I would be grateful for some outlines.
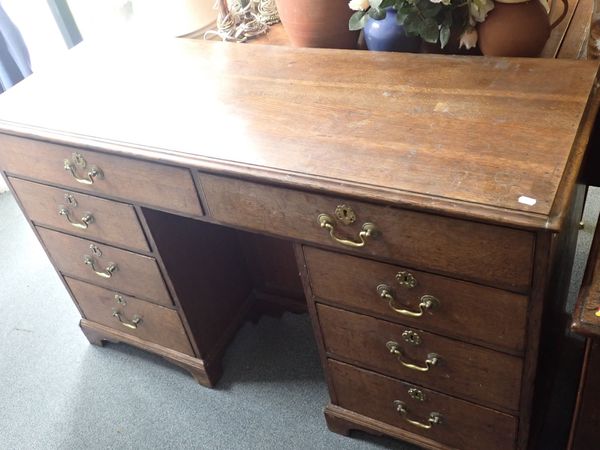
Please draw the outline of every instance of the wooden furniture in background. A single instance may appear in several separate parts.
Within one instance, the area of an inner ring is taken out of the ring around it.
[[[299,306],[299,271],[332,399],[325,412],[329,428],[346,435],[352,428],[382,433],[433,449],[523,449],[536,444],[533,424],[542,421],[547,376],[557,362],[540,359],[540,345],[555,340],[568,285],[565,269],[572,263],[584,189],[579,178],[598,107],[596,62],[549,59],[491,59],[234,45],[183,40],[149,44],[120,44],[120,48],[82,47],[57,71],[33,76],[0,98],[0,169],[82,314],[81,327],[91,342],[120,341],[152,351],[190,370],[202,384],[213,385],[221,371],[220,361],[227,343],[257,298]],[[274,253],[282,259],[276,270],[270,259]],[[536,394],[539,413],[532,416]],[[127,236],[114,230],[121,224]]]
[[[600,226],[597,226],[578,300],[575,307],[572,327],[574,331],[586,336],[586,349],[577,402],[574,414],[568,450],[586,450],[593,447],[599,441],[600,419],[600,314]]]

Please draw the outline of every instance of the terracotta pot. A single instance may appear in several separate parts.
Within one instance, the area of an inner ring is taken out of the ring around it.
[[[277,8],[283,25],[293,46],[300,47],[345,48],[356,48],[359,32],[348,30],[348,23],[353,11],[349,9],[347,0],[276,0]]]
[[[488,15],[485,21],[478,25],[479,46],[483,54],[487,56],[502,56],[531,57],[538,56],[544,47],[552,29],[566,16],[568,8],[568,0],[562,0],[564,10],[554,23],[550,24],[548,13],[539,0],[532,0],[521,2],[515,2],[515,0],[496,0],[494,9]]]

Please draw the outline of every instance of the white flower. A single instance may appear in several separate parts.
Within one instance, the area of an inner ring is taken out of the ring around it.
[[[441,3],[446,6],[450,5],[452,0],[430,0],[431,3]]]
[[[370,5],[369,4],[369,0],[350,0],[349,3],[349,8],[356,11],[364,11],[368,9]]]
[[[470,18],[477,22],[483,22],[490,11],[494,8],[494,4],[493,0],[469,0],[469,8]]]
[[[476,46],[478,38],[478,34],[476,29],[472,27],[467,27],[460,37],[460,42],[459,47],[463,47],[468,50],[473,48]]]

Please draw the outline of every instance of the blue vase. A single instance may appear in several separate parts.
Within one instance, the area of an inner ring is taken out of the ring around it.
[[[390,7],[386,9],[386,17],[381,20],[376,20],[369,17],[364,27],[364,37],[367,48],[372,51],[418,52],[420,48],[420,39],[417,37],[410,37],[405,34],[402,26],[397,23],[397,14],[395,9]]]

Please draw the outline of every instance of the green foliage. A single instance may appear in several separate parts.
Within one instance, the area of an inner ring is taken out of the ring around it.
[[[450,40],[451,32],[456,30],[461,34],[468,22],[468,2],[464,0],[444,0],[444,2],[437,2],[429,0],[369,0],[369,8],[365,11],[356,11],[349,20],[349,29],[358,30],[364,27],[369,16],[376,20],[381,20],[386,17],[386,8],[393,7],[397,12],[397,21],[404,29],[406,34],[410,36],[419,36],[425,41],[431,43],[439,43],[443,49]]]
[[[357,11],[349,18],[349,29],[353,31],[359,30],[363,28],[369,16],[366,11]]]

